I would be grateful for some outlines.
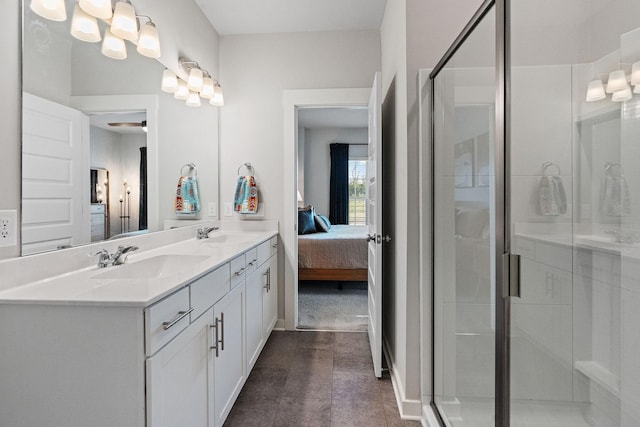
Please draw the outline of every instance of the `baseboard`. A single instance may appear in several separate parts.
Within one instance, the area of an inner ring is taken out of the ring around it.
[[[441,427],[437,416],[434,412],[433,408],[428,404],[424,404],[422,407],[422,414],[421,423],[423,427]]]
[[[395,362],[393,358],[387,341],[383,339],[383,350],[388,366],[390,374],[398,408],[402,419],[421,421],[422,419],[422,404],[420,400],[412,399],[407,399],[404,392],[404,387],[402,381],[397,375],[397,371]]]
[[[285,323],[284,319],[282,319],[278,318],[276,323],[273,329],[273,330],[284,331],[285,329]]]

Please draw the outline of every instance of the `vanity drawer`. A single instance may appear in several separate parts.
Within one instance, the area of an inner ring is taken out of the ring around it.
[[[189,288],[185,287],[144,310],[145,324],[145,351],[147,356],[150,356],[160,349],[189,325],[191,312]]]
[[[194,321],[207,310],[217,301],[230,291],[230,265],[227,263],[222,266],[198,279],[190,284],[191,298],[191,306],[194,310],[191,314],[191,321]]]
[[[269,259],[271,252],[270,241],[268,240],[259,245],[257,248],[258,262],[258,266],[261,265]]]
[[[244,273],[246,269],[246,264],[245,253],[233,259],[230,263],[231,279],[231,288],[232,288],[241,282],[245,278]]]
[[[270,239],[270,248],[271,250],[270,255],[272,255],[277,254],[278,250],[278,236],[276,235]]]
[[[257,248],[253,248],[245,252],[245,257],[246,265],[245,274],[248,275],[252,272],[255,271],[260,263],[259,260]]]

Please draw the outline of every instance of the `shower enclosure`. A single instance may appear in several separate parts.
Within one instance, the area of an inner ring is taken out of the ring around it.
[[[640,2],[636,0],[571,0],[559,2],[526,0],[486,0],[424,83],[428,97],[424,97],[430,127],[422,147],[431,151],[433,239],[425,250],[432,258],[433,351],[432,356],[432,406],[445,426],[640,426]]]

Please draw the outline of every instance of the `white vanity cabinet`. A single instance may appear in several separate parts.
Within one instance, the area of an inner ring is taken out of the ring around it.
[[[223,425],[248,376],[250,369],[265,343],[277,317],[277,241],[268,240],[236,254],[211,270],[192,279],[163,298],[148,305],[124,298],[100,304],[90,300],[65,304],[41,300],[16,303],[0,299],[0,426],[27,427],[42,425],[77,427],[90,425],[94,427],[128,426],[135,427],[219,427]],[[111,284],[119,290],[129,285],[136,293],[154,284],[143,280],[119,281],[98,282],[105,288],[96,287],[91,292],[106,292]],[[253,343],[249,356],[247,342]],[[80,281],[71,290],[84,286]]]
[[[157,427],[171,427],[176,426],[205,427],[212,426],[213,402],[209,395],[213,392],[213,352],[209,349],[213,345],[211,330],[214,309],[210,308],[207,312],[189,326],[171,342],[146,361],[147,425]]]
[[[256,258],[257,268],[246,278],[246,323],[247,369],[248,371],[253,367],[277,320],[277,237],[258,245]]]
[[[214,342],[213,346],[214,388],[214,400],[215,422],[212,426],[222,426],[234,403],[246,379],[244,338],[245,334],[244,311],[244,300],[245,284],[241,283],[232,289],[227,295],[213,306],[213,322]]]

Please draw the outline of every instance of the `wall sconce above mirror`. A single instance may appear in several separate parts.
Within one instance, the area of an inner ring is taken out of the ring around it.
[[[179,60],[179,64],[188,77],[186,81],[178,77],[175,73],[168,69],[163,72],[161,90],[168,93],[173,93],[176,100],[185,100],[187,106],[194,107],[202,106],[200,98],[208,99],[211,105],[220,107],[224,105],[223,91],[218,81],[213,79],[210,73],[206,70],[202,69],[198,63],[182,56]]]

